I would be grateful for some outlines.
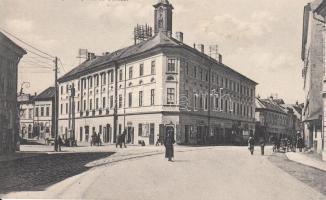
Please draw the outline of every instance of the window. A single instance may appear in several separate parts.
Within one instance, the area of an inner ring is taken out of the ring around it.
[[[208,81],[209,81],[208,71],[206,69],[205,71],[205,80]]]
[[[219,98],[217,97],[215,97],[215,105],[216,111],[219,107]]]
[[[89,80],[89,87],[92,88],[93,82],[92,81],[92,77],[90,77]]]
[[[119,98],[119,106],[118,104],[119,108],[122,108],[122,95],[120,93]]]
[[[133,77],[133,67],[129,67],[129,79],[132,79]]]
[[[185,64],[185,67],[186,75],[189,75],[189,65],[187,61]]]
[[[102,85],[105,85],[106,83],[106,74],[104,72],[102,75]]]
[[[139,106],[143,106],[143,91],[139,91]]]
[[[225,112],[228,112],[228,102],[229,101],[225,100]]]
[[[200,78],[200,80],[203,80],[203,69],[201,67],[199,70]]]
[[[61,96],[63,93],[63,86],[61,86]]]
[[[194,66],[194,78],[197,78],[197,68],[198,67]]]
[[[69,106],[68,108],[68,103],[66,103],[66,114],[68,114],[68,110]]]
[[[46,107],[46,116],[49,116],[50,115],[49,111],[50,113],[49,108],[50,107]]]
[[[173,88],[167,88],[167,104],[174,104],[175,102],[175,89]]]
[[[139,76],[143,76],[144,74],[144,64],[140,64],[139,71]]]
[[[87,85],[86,79],[81,80],[83,81],[83,88],[86,89]]]
[[[171,72],[176,72],[176,59],[168,59],[168,70],[166,71]]]
[[[108,72],[110,73],[110,80],[112,84],[114,80],[114,75],[113,71]]]
[[[28,115],[29,119],[32,119],[33,113],[33,109],[29,109],[29,114]]]
[[[99,76],[97,75],[95,75],[95,79],[94,77],[95,81],[96,87],[99,86]]]
[[[142,136],[142,131],[143,133],[142,128],[142,124],[140,122],[138,125],[138,136]]]
[[[208,95],[205,95],[205,102],[204,109],[207,110],[208,110]]]
[[[198,98],[197,100],[198,96],[197,94],[194,94],[194,110],[197,110],[198,108]]]
[[[151,105],[154,105],[155,103],[155,89],[151,89]]]
[[[80,110],[80,101],[78,101],[77,104],[77,112],[81,111]]]
[[[110,99],[110,107],[112,110],[113,106],[113,96],[111,94]]]
[[[106,108],[106,97],[103,97],[102,100],[102,108]]]
[[[90,99],[89,102],[89,109],[92,110],[92,99]]]
[[[98,109],[99,107],[99,100],[100,99],[96,98],[95,103],[95,109]]]
[[[41,117],[45,116],[44,115],[44,107],[41,107]]]
[[[86,108],[86,100],[84,100],[83,103],[83,109],[85,112]]]
[[[69,89],[69,85],[67,83],[66,88],[66,93],[68,93]]]
[[[119,81],[122,81],[123,79],[123,71],[121,70],[119,70]]]
[[[225,86],[228,90],[228,84],[229,86],[228,82],[229,84],[227,77],[225,80]]]
[[[153,76],[156,72],[156,63],[157,62],[153,61],[151,63],[151,73]]]
[[[202,109],[203,109],[203,96],[201,93],[199,100],[199,108]]]
[[[128,95],[128,106],[129,108],[132,107],[132,95],[131,91]]]

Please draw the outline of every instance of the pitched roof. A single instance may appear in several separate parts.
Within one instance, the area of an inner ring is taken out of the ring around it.
[[[272,100],[270,99],[264,99],[256,98],[256,108],[257,110],[261,109],[265,109],[270,111],[279,112],[277,113],[287,114],[285,109]]]
[[[243,75],[229,67],[223,64],[218,62],[214,59],[203,53],[202,53],[195,49],[171,37],[166,36],[165,34],[160,32],[155,36],[147,40],[137,44],[121,49],[107,55],[97,57],[91,60],[86,61],[82,63],[58,79],[59,82],[63,82],[80,76],[84,73],[88,71],[95,70],[96,68],[105,64],[111,64],[115,62],[118,62],[124,59],[131,58],[146,52],[149,52],[159,47],[180,47],[188,50],[196,54],[204,57],[214,62],[219,65],[223,66],[226,69],[233,72],[250,81],[257,85],[256,82]]]
[[[18,45],[5,35],[4,33],[0,32],[0,44],[4,44],[4,42],[6,42],[16,49],[20,55],[21,56],[25,54],[26,54],[28,53],[24,50],[26,49],[24,49]]]
[[[45,100],[49,100],[55,97],[55,87],[49,87],[34,98],[35,101]]]

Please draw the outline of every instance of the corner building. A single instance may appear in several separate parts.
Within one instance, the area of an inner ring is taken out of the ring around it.
[[[172,38],[172,14],[173,6],[166,0],[161,0],[155,6],[155,36],[138,44],[101,56],[90,56],[86,61],[69,72],[59,79],[59,133],[65,137],[75,137],[77,141],[90,142],[93,132],[99,133],[104,143],[115,143],[118,135],[126,128],[127,134],[126,141],[134,145],[144,140],[146,145],[153,145],[159,139],[163,140],[167,129],[174,131],[177,143],[182,144],[216,144],[242,142],[250,133],[254,134],[255,90],[256,83],[225,65],[200,51],[183,43],[183,34],[178,32],[178,39]]]

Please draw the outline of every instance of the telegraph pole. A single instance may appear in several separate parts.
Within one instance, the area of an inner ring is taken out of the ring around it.
[[[54,110],[55,108],[54,117],[54,127],[55,141],[54,150],[57,151],[58,151],[58,120],[58,86],[57,82],[58,68],[58,59],[56,56],[54,61],[55,65],[55,84],[55,95]]]

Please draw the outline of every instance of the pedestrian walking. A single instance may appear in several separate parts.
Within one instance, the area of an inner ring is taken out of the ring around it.
[[[127,132],[125,128],[121,136],[120,147],[121,149],[122,147],[122,143],[124,146],[124,148],[127,148],[125,140],[126,140],[126,136]]]
[[[304,146],[303,138],[300,136],[298,139],[297,146],[298,144],[299,152],[302,152],[302,149]]]
[[[172,159],[174,156],[174,149],[173,145],[175,142],[173,130],[168,130],[170,131],[167,131],[166,137],[164,142],[165,150],[166,148],[165,154],[165,158],[168,158],[168,161],[172,161]]]
[[[261,155],[264,155],[265,139],[262,137],[260,139]]]
[[[252,156],[254,152],[254,139],[251,135],[248,140],[248,149],[250,150],[251,154]]]
[[[58,140],[58,151],[61,152],[61,146],[63,145],[63,141],[61,137],[59,135]]]

